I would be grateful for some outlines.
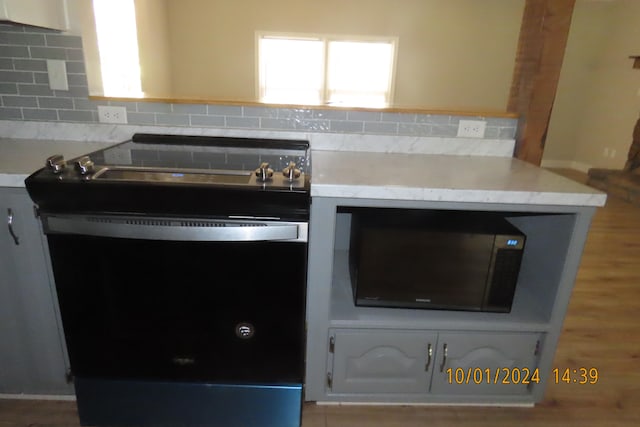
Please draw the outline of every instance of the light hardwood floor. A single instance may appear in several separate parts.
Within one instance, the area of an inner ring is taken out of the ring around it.
[[[599,372],[599,381],[594,385],[564,384],[549,384],[543,402],[532,408],[463,407],[420,407],[404,406],[382,407],[360,406],[319,406],[306,403],[303,413],[303,427],[424,427],[465,426],[469,427],[548,426],[640,426],[640,208],[609,196],[606,207],[598,209],[591,228],[555,359],[554,366],[562,369],[566,368],[595,367]],[[0,400],[0,427],[75,427],[79,426],[74,402]],[[574,179],[584,181],[586,176],[570,171],[555,171]]]

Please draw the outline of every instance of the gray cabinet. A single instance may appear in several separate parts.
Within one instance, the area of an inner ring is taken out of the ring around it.
[[[446,332],[360,329],[335,329],[330,331],[327,379],[327,393],[332,394],[354,394],[367,395],[375,400],[377,395],[394,394],[453,395],[502,395],[529,394],[540,376],[536,373],[539,351],[543,335],[538,333]]]
[[[0,213],[4,219],[0,232],[0,325],[0,394],[73,394],[72,386],[67,383],[65,376],[67,369],[63,336],[60,326],[55,290],[50,279],[47,254],[39,223],[34,214],[33,204],[23,188],[0,188]]]
[[[420,332],[360,330],[335,330],[331,332],[329,351],[329,367],[327,375],[327,385],[331,393],[365,393],[369,394],[392,393],[422,393],[427,392],[434,364],[434,352],[437,342],[437,334]]]
[[[430,389],[432,393],[462,395],[502,395],[529,394],[540,377],[536,372],[543,335],[538,333],[474,332],[472,333],[441,333],[438,338],[437,359]]]
[[[554,356],[594,208],[590,207],[474,203],[458,202],[358,199],[315,197],[311,209],[307,298],[307,350],[305,396],[306,401],[454,404],[501,404],[529,406],[541,401],[553,367]],[[349,264],[352,208],[380,208],[509,212],[508,220],[525,233],[527,241],[510,313],[368,307],[354,305]]]

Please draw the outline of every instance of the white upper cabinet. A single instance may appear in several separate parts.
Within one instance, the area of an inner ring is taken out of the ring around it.
[[[0,0],[0,20],[4,20],[29,25],[59,30],[65,30],[69,29],[69,22],[67,10],[67,0]]]

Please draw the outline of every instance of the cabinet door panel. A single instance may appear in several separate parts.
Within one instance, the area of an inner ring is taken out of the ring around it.
[[[368,394],[387,393],[423,393],[428,391],[428,386],[435,359],[433,354],[436,346],[437,334],[417,332],[356,330],[334,330],[335,338],[331,393],[364,393]],[[431,359],[429,364],[429,349],[431,349]]]
[[[32,203],[23,189],[0,188],[1,213],[5,219],[0,237],[0,249],[2,253],[2,279],[0,279],[0,322],[0,362],[3,366],[0,370],[0,392],[9,393],[44,394],[67,394],[73,391],[71,386],[66,383],[65,378],[66,366],[63,340],[56,308],[57,302],[54,289],[50,282],[44,245],[38,221],[34,216]],[[7,209],[11,209],[13,214],[13,229],[19,240],[17,246],[8,231],[6,221]]]
[[[489,333],[470,332],[466,333],[445,333],[439,334],[437,365],[432,380],[431,393],[463,395],[467,394],[480,395],[529,394],[531,389],[529,383],[535,385],[534,373],[537,365],[537,351],[542,335],[535,333]]]

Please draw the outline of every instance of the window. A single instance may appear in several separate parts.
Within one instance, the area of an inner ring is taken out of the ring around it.
[[[93,0],[94,13],[101,67],[104,95],[111,97],[142,97],[138,44],[135,9],[134,0]]]
[[[393,39],[342,39],[338,37],[310,37],[262,34],[258,33],[258,87],[260,101],[268,103],[304,104],[324,104],[340,106],[383,107],[391,104],[394,65],[397,40]]]

